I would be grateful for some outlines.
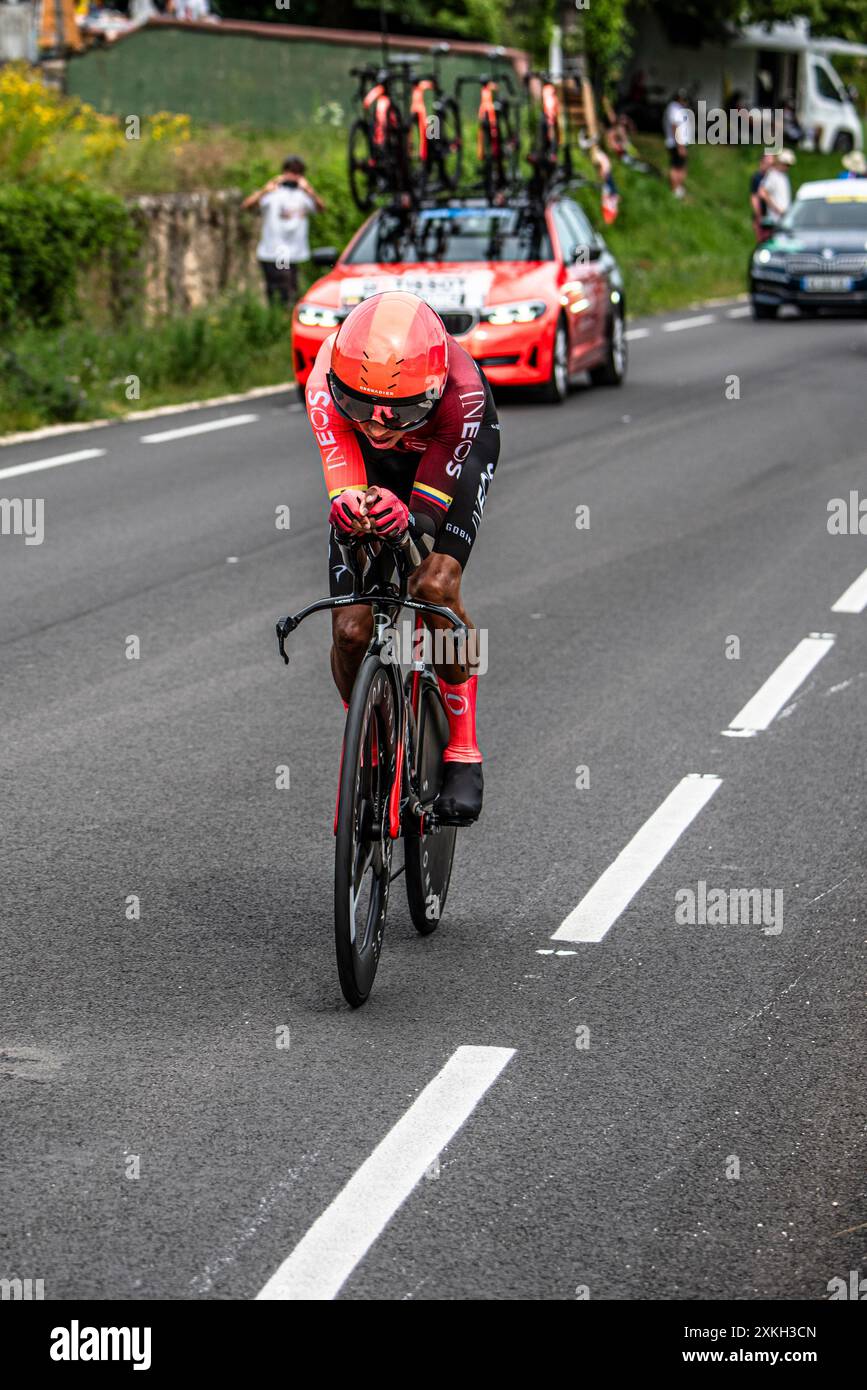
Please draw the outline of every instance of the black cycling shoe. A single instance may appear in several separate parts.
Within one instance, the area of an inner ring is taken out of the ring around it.
[[[482,810],[483,792],[483,781],[482,764],[478,762],[471,763],[448,761],[444,763],[444,773],[442,785],[433,807],[435,813],[441,823],[449,825],[469,825],[477,820]]]

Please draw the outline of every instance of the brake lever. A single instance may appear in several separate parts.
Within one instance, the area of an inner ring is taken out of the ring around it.
[[[278,651],[285,664],[289,665],[289,657],[285,649],[285,642],[289,634],[297,628],[298,624],[296,619],[290,615],[276,622],[276,630],[278,642]]]

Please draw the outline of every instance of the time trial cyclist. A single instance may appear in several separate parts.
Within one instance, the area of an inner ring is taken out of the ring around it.
[[[483,794],[482,757],[476,738],[478,642],[461,597],[461,579],[478,532],[499,455],[499,424],[490,386],[471,356],[447,332],[441,318],[424,300],[404,291],[387,291],[360,302],[320,348],[306,388],[306,409],[321,455],[331,508],[330,583],[333,597],[352,593],[352,579],[334,535],[375,534],[395,539],[409,533],[423,558],[409,580],[410,596],[452,609],[471,632],[463,657],[437,663],[436,670],[449,722],[449,740],[444,755],[444,777],[435,809],[443,823],[465,824],[479,818]],[[353,605],[332,611],[331,672],[346,704],[373,630],[369,606]],[[427,614],[424,621],[433,629],[450,627],[446,620]]]

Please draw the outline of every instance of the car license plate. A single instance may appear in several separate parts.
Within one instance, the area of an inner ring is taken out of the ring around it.
[[[408,291],[424,299],[439,311],[476,310],[482,307],[492,279],[490,272],[479,272],[462,275],[441,275],[408,271],[395,274],[348,278],[341,283],[341,301],[344,307],[349,307],[374,294],[387,290]]]
[[[838,293],[851,291],[853,282],[851,277],[828,275],[811,275],[802,278],[802,289],[807,292],[825,292]]]

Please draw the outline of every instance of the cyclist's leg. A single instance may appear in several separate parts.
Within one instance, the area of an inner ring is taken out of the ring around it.
[[[348,607],[332,610],[332,632],[331,667],[334,680],[342,699],[348,704],[357,673],[372,634],[372,615],[368,605],[352,605]],[[332,597],[344,596],[352,593],[353,579],[332,533],[329,549],[329,568],[330,592]]]
[[[442,640],[433,644],[438,677],[447,682],[460,684],[468,680],[478,668],[481,654],[478,635],[462,600],[461,581],[480,527],[487,497],[499,457],[500,439],[496,410],[489,384],[485,381],[487,400],[484,419],[457,481],[455,494],[431,554],[410,578],[409,591],[412,596],[451,608],[466,625],[470,635],[465,651]],[[424,619],[431,629],[447,634],[452,629],[447,619],[427,614]]]
[[[495,471],[499,450],[499,431],[490,391],[485,421],[462,470],[459,486],[432,554],[410,579],[410,592],[418,598],[451,608],[467,626],[471,636],[465,648],[448,640],[450,626],[446,619],[427,614],[425,620],[432,632],[434,661],[449,721],[450,737],[444,754],[445,774],[437,805],[443,819],[468,822],[477,818],[481,810],[483,787],[481,767],[482,757],[476,738],[477,675],[483,668],[484,647],[463,602],[460,583],[482,520],[486,498]]]

